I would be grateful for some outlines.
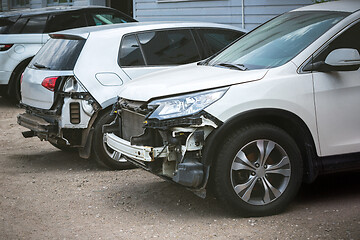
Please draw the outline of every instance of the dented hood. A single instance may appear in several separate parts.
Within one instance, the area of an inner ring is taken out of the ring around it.
[[[194,63],[159,72],[148,74],[126,83],[119,93],[119,96],[126,99],[137,101],[148,101],[155,98],[192,92],[215,88],[259,80],[263,78],[267,72],[267,69],[242,71],[219,67],[198,65]]]

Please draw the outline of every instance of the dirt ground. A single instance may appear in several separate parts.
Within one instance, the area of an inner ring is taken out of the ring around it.
[[[23,139],[21,132],[27,130],[16,124],[16,116],[23,111],[0,97],[0,239],[212,239],[351,239],[360,240],[360,172],[323,176],[311,185],[304,185],[297,198],[291,205],[287,211],[280,215],[260,218],[241,218],[223,210],[214,197],[201,199],[185,189],[138,169],[119,171],[107,171],[98,168],[92,161],[79,158],[76,153],[63,152],[36,138]]]

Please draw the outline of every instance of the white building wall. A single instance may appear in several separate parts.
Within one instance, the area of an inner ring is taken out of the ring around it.
[[[106,6],[106,0],[74,0],[72,1],[74,2],[69,5],[80,6],[86,6],[93,5],[102,6]],[[30,0],[30,6],[28,6],[32,9],[46,7],[47,5],[47,0]],[[1,10],[4,11],[14,10],[16,9],[11,9],[11,6],[9,5],[11,1],[12,0],[0,0],[1,6]],[[120,1],[122,0],[117,0]]]
[[[90,5],[90,0],[74,0],[73,3],[74,6],[86,6]]]
[[[2,11],[6,11],[8,8],[8,0],[0,0],[2,5],[1,4],[1,9]]]
[[[30,8],[32,9],[44,7],[43,2],[42,0],[31,0],[30,3]]]
[[[202,0],[198,1],[154,0],[134,0],[134,18],[140,21],[167,21],[171,20],[180,21],[201,21],[214,22],[228,24],[232,24],[240,27],[244,27],[250,30],[262,23],[282,13],[305,5],[312,4],[312,0],[235,0]]]

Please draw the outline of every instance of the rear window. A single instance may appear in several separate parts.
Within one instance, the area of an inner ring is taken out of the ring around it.
[[[16,19],[19,17],[12,17],[14,18],[6,17],[0,17],[0,34],[4,34],[8,33],[9,29],[13,26],[16,21]]]
[[[30,63],[30,68],[49,70],[73,70],[74,66],[85,43],[85,40],[80,40],[58,39],[50,39],[40,50]]]

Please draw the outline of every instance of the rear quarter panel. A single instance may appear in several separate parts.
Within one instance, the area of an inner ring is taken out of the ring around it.
[[[116,102],[117,94],[124,83],[130,80],[126,73],[122,70],[118,64],[117,58],[122,34],[112,35],[106,35],[95,33],[90,33],[89,37],[86,42],[75,66],[74,71],[75,76],[103,108],[104,108]],[[95,76],[100,73],[115,74],[119,77],[119,84],[112,84],[111,86],[103,85]]]

